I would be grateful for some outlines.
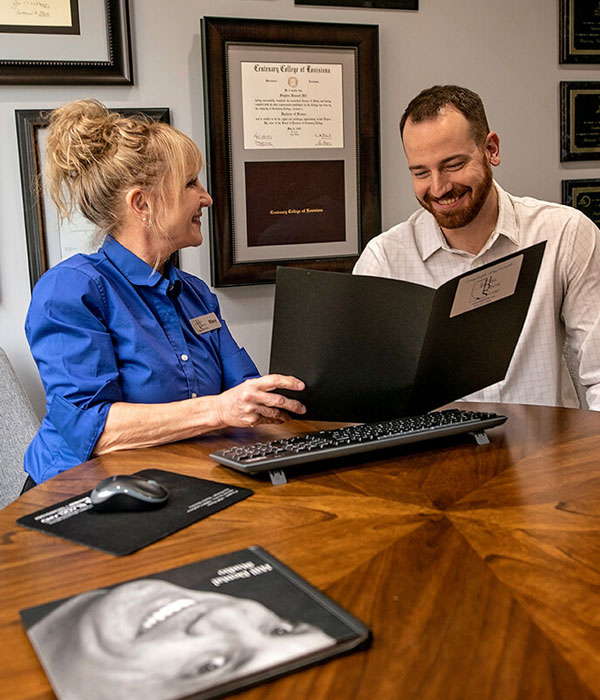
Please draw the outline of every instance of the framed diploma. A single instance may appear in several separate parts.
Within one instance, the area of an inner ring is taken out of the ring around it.
[[[62,221],[50,197],[45,196],[45,180],[44,175],[47,126],[51,109],[37,110],[15,110],[19,154],[30,281],[31,289],[43,273],[58,262],[77,253],[90,253],[97,250],[102,241],[98,236],[93,225],[77,210],[68,221]],[[170,124],[170,108],[124,108],[113,110],[123,114],[144,116]],[[178,265],[178,254],[171,261]]]
[[[561,120],[561,161],[592,160],[600,159],[600,120],[598,116],[600,112],[600,82],[582,81],[569,82],[561,81],[560,86]]]
[[[211,209],[211,283],[216,287],[274,282],[277,265],[290,265],[321,270],[350,271],[367,240],[381,231],[380,194],[378,35],[378,26],[206,17],[201,22],[203,44],[208,184],[214,203]]]
[[[600,0],[560,0],[560,63],[564,64],[573,63],[600,63]]]
[[[295,0],[296,5],[326,6],[355,7],[387,9],[418,10],[418,0]]]
[[[0,84],[133,84],[128,0],[7,0],[0,3]]]
[[[79,34],[80,32],[78,0],[17,0],[0,4],[0,32],[6,33],[67,34]]]
[[[562,180],[562,202],[579,210],[588,216],[596,225],[600,227],[600,179],[574,179],[574,180]]]

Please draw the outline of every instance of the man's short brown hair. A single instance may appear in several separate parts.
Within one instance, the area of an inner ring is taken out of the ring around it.
[[[410,101],[400,121],[400,131],[402,137],[406,122],[410,118],[412,122],[417,123],[436,118],[442,109],[447,106],[451,106],[464,115],[470,125],[472,137],[479,146],[483,146],[486,138],[490,131],[482,100],[476,93],[466,88],[453,85],[438,85],[424,90]]]

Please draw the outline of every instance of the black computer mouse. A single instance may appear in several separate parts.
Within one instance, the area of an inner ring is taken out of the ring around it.
[[[115,475],[100,481],[90,494],[92,504],[96,510],[117,512],[136,511],[153,509],[163,506],[168,498],[168,490],[156,481],[152,479],[133,474],[134,475]]]

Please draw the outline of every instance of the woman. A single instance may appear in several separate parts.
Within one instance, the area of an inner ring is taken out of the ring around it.
[[[304,413],[303,405],[272,391],[277,389],[302,390],[305,384],[291,376],[271,375],[261,377],[245,350],[237,346],[220,314],[218,302],[203,281],[170,265],[169,258],[177,249],[202,243],[201,216],[213,200],[197,179],[203,160],[194,142],[167,124],[113,114],[95,100],[80,100],[53,111],[47,138],[47,179],[51,195],[62,217],[68,217],[76,206],[107,237],[97,254],[73,256],[50,269],[35,286],[26,322],[26,334],[46,391],[47,413],[24,458],[29,484],[39,483],[91,457],[119,449],[145,447],[187,438],[227,426],[250,427],[262,423],[280,423],[287,419],[287,412]]]

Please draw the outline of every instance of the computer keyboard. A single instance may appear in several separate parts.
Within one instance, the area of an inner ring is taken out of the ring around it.
[[[302,435],[242,446],[236,446],[214,452],[210,456],[221,464],[251,474],[266,471],[276,471],[279,475],[272,479],[274,483],[285,483],[285,478],[279,470],[298,464],[334,458],[463,433],[473,433],[478,445],[488,442],[485,430],[506,422],[506,416],[485,412],[450,409],[416,416],[310,432]]]

